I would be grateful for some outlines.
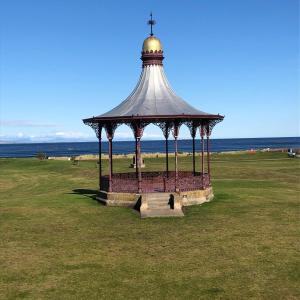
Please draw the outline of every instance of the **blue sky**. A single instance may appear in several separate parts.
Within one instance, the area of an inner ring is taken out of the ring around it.
[[[82,141],[95,139],[93,131],[82,123],[81,119],[106,112],[126,98],[137,82],[141,69],[140,53],[143,40],[148,36],[149,30],[146,24],[151,9],[157,22],[153,32],[162,40],[165,56],[164,64],[167,76],[176,93],[200,110],[225,115],[225,120],[214,129],[213,138],[299,136],[299,0],[242,0],[157,1],[43,0],[2,0],[0,6],[1,46],[0,141],[60,141],[65,140]],[[116,131],[116,139],[127,139],[133,135],[125,125]],[[148,127],[145,132],[145,138],[163,138],[157,127]],[[188,130],[182,129],[181,138],[188,138]]]

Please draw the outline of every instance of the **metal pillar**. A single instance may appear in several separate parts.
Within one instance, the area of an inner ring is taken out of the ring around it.
[[[193,159],[193,174],[194,176],[196,171],[195,164],[195,135],[193,135],[192,138],[192,145]]]
[[[138,173],[138,193],[142,193],[142,181],[141,164],[141,148],[140,137],[137,137],[137,161],[136,161]]]
[[[108,139],[109,143],[109,192],[112,192],[112,176],[113,172],[112,155],[112,138],[111,135]]]
[[[177,137],[175,137],[175,191],[177,192],[179,190],[178,187],[178,148]]]
[[[139,123],[141,122],[131,123],[131,128],[133,129],[136,143],[136,175],[138,183],[138,193],[142,193],[142,175],[141,168],[142,164],[141,153],[141,139],[143,132],[143,126]]]
[[[165,139],[165,143],[166,159],[166,175],[168,179],[169,176],[169,164],[168,151],[169,153],[168,148],[168,139],[167,135]]]
[[[106,125],[105,123],[106,137],[107,135],[109,150],[108,148],[109,156],[109,184],[108,191],[112,193],[113,187],[112,188],[113,183],[113,178],[112,180],[113,174],[113,157],[112,152],[113,154],[112,146],[112,142],[114,134],[115,128],[116,128],[116,124],[112,123],[107,123]]]
[[[135,139],[135,164],[136,178],[138,178],[138,164],[137,160],[138,156],[138,142],[136,136]]]
[[[209,133],[207,133],[207,169],[208,173],[209,185],[211,181],[210,180],[210,176],[211,178],[210,173],[210,157],[209,142]]]
[[[179,126],[176,124],[175,123],[173,130],[174,141],[175,149],[175,191],[177,192],[179,191],[178,180],[179,179],[178,176],[178,140]]]
[[[202,188],[204,188],[204,170],[205,172],[204,163],[204,129],[202,125],[200,128],[201,145],[201,174]]]
[[[100,125],[99,126],[99,159],[98,163],[99,167],[99,190],[101,190],[102,174],[102,139]]]

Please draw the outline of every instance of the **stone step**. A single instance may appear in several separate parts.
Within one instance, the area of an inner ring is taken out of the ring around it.
[[[159,209],[170,210],[171,209],[170,206],[160,205],[161,206],[156,205],[158,206],[148,205],[148,209],[155,210],[155,209]]]
[[[149,204],[155,204],[153,205],[157,204],[161,204],[168,205],[169,201],[169,200],[167,201],[164,199],[165,200],[151,199],[146,202]]]
[[[170,198],[171,197],[165,196],[161,197],[163,196],[156,197],[158,196],[154,196],[152,197],[147,197],[147,200],[152,201],[164,201],[168,202]]]
[[[146,195],[148,199],[169,199],[170,197],[170,193],[165,193],[160,192],[156,193],[147,193]]]
[[[150,203],[169,203],[170,199],[162,198],[163,199],[153,198],[151,199],[147,199],[147,202]]]
[[[170,207],[170,203],[169,205],[170,199],[165,196],[167,195],[165,195],[158,197],[156,196],[158,195],[154,195],[151,197],[147,196],[147,201],[148,207],[153,208],[165,208],[169,209]]]
[[[154,217],[183,217],[184,215],[181,209],[175,209],[177,210],[169,209],[148,209],[142,212],[141,213],[141,218]]]
[[[170,193],[148,193],[143,195],[142,196],[142,204],[140,212],[142,218],[153,217],[180,217],[184,216],[182,209],[177,206],[177,208],[175,209],[171,209],[170,204],[169,205],[171,196]],[[143,207],[143,203],[145,204]],[[174,201],[175,203],[175,198]]]
[[[147,201],[147,203],[164,203],[168,204],[170,200],[171,199],[162,198],[164,199],[159,199],[155,198],[151,199],[148,198]]]
[[[155,208],[153,209],[157,208],[160,208],[171,209],[170,205],[164,204],[149,204],[148,202],[148,207],[151,208]]]
[[[163,201],[151,201],[151,200],[147,202],[149,208],[163,208],[170,209],[170,204],[167,203],[169,202]]]

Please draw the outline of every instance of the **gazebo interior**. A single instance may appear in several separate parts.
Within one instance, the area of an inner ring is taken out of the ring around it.
[[[95,130],[99,142],[99,189],[106,192],[137,193],[170,192],[188,191],[208,188],[210,185],[210,143],[209,138],[213,127],[218,121],[218,119],[198,120],[179,118],[165,121],[160,119],[143,121],[140,119],[136,120],[132,120],[128,123],[125,121],[117,123],[113,120],[103,122],[85,122]],[[165,140],[165,171],[143,172],[141,166],[142,161],[141,152],[141,139],[143,135],[144,127],[152,123],[159,126],[162,130]],[[136,165],[135,172],[118,173],[113,173],[113,140],[115,131],[120,124],[127,124],[132,128],[135,139],[135,149],[134,149],[136,160]],[[178,146],[179,128],[184,124],[189,128],[192,140],[192,169],[189,171],[180,171],[178,167]],[[108,151],[109,163],[108,175],[102,175],[102,136],[104,130],[108,140],[109,149]],[[174,138],[174,147],[175,151],[174,156],[174,170],[169,170],[169,137],[171,133]],[[196,135],[198,131],[201,145],[201,151],[198,157],[196,153]],[[196,158],[200,159],[201,170],[196,170]]]

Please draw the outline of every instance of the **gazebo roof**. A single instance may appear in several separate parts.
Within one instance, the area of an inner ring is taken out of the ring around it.
[[[190,105],[180,97],[175,94],[167,80],[162,66],[158,65],[144,67],[139,80],[136,86],[130,95],[120,104],[108,112],[98,116],[95,118],[110,117],[150,116],[195,115],[208,115],[207,113],[199,110]]]
[[[210,114],[197,109],[175,94],[168,81],[164,72],[163,65],[163,52],[160,40],[151,34],[143,43],[142,54],[143,68],[138,83],[130,95],[116,107],[105,113],[92,118],[84,119],[83,122],[87,124],[94,123],[104,123],[108,122],[117,123],[130,123],[135,120],[139,120],[147,122],[165,122],[169,119],[173,121],[179,119],[184,122],[194,120],[198,122],[204,120],[207,122],[217,120],[221,121],[224,117],[218,114]]]

